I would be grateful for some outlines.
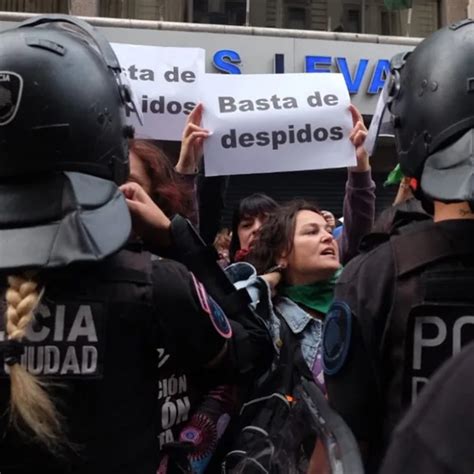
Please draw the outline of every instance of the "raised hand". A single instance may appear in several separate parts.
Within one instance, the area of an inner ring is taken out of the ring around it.
[[[198,171],[203,154],[203,141],[209,136],[209,132],[200,126],[202,119],[203,105],[198,103],[188,117],[186,123],[183,133],[180,154],[178,162],[175,168],[178,173],[185,174],[196,174]]]
[[[367,129],[364,124],[363,117],[355,106],[351,104],[349,108],[351,112],[353,121],[353,128],[349,136],[349,138],[353,144],[356,150],[357,166],[349,168],[351,171],[360,172],[368,171],[370,169],[369,156],[367,151],[364,146],[367,135]]]

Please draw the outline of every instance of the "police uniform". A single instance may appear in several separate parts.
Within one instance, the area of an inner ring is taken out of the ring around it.
[[[13,433],[8,424],[9,377],[4,371],[9,369],[1,355],[1,430],[3,441],[0,445],[0,471],[5,472],[31,472],[39,465],[54,472],[101,473],[105,472],[154,473],[159,447],[155,413],[158,396],[159,353],[157,349],[168,342],[167,350],[173,351],[183,338],[209,341],[203,350],[187,353],[189,368],[201,367],[220,351],[220,347],[214,348],[208,334],[200,332],[200,325],[193,326],[194,338],[190,337],[184,322],[189,318],[206,322],[201,328],[207,328],[210,317],[201,298],[209,298],[206,293],[198,294],[193,276],[180,263],[163,260],[152,262],[149,254],[136,249],[122,251],[102,264],[52,273],[47,278],[48,284],[36,317],[25,339],[21,362],[30,372],[62,385],[53,390],[65,419],[70,442],[78,447],[59,460],[33,445],[27,445]],[[176,337],[164,328],[171,319],[179,319],[182,314],[183,332]],[[169,408],[172,417],[183,417],[189,407],[174,400],[168,400],[173,407]],[[4,327],[0,324],[2,341],[5,337]],[[179,389],[185,388],[182,382],[177,381]]]
[[[7,285],[7,276],[16,275],[36,283],[44,292],[31,320],[30,311],[21,314],[10,299],[9,306],[27,325],[18,328],[10,312],[0,324],[0,472],[22,474],[38,470],[54,473],[155,473],[157,468],[158,442],[156,421],[160,348],[165,348],[182,367],[197,370],[222,355],[222,365],[231,373],[249,374],[256,367],[252,359],[262,342],[241,295],[236,296],[221,271],[217,276],[214,268],[197,268],[194,276],[180,263],[159,260],[153,263],[149,254],[133,244],[124,249],[131,233],[131,219],[124,196],[117,188],[128,178],[128,140],[134,132],[126,123],[125,108],[135,109],[129,88],[122,80],[120,64],[108,42],[85,22],[68,16],[54,15],[31,18],[12,30],[0,33],[0,278],[1,302]],[[66,438],[57,449],[33,434],[34,425],[20,415],[17,426],[10,423],[10,370],[20,364],[41,380],[51,380],[52,403],[59,411]],[[226,305],[237,319],[234,332],[219,302]],[[199,261],[197,248],[188,248],[189,258]],[[178,253],[182,236],[172,232]],[[200,280],[201,276],[211,287],[210,295]]]
[[[233,334],[226,340],[227,350],[217,367],[200,370],[202,366],[190,365],[202,348],[202,341],[210,338],[192,338],[196,345],[192,348],[186,338],[191,330],[191,321],[187,323],[181,340],[176,343],[174,352],[164,326],[166,348],[159,348],[159,361],[160,373],[157,418],[162,461],[160,466],[167,464],[168,472],[180,472],[187,463],[186,453],[198,464],[207,462],[216,449],[216,442],[230,417],[255,380],[268,369],[271,363],[273,352],[270,336],[263,321],[249,307],[250,298],[245,288],[237,291],[218,263],[216,249],[212,246],[207,246],[188,220],[176,215],[171,221],[171,232],[174,244],[167,254],[184,263],[199,280],[192,278],[198,294],[207,294],[208,303],[204,302],[203,306],[209,305],[213,314],[212,319],[216,334],[227,332],[226,325],[227,318]],[[211,392],[221,403],[212,417],[219,419],[217,432],[210,425],[208,414],[197,413],[198,424],[189,424],[192,416]],[[196,444],[194,450],[183,439],[193,440]],[[172,335],[183,333],[179,328],[173,328]],[[223,393],[214,392],[218,384]],[[214,466],[218,465],[218,459],[213,459]],[[166,325],[173,326],[174,320]],[[215,438],[208,434],[214,432]],[[220,449],[225,450],[221,442]],[[181,430],[186,424],[186,431]]]
[[[413,190],[425,209],[434,212],[434,222],[424,221],[404,226],[394,232],[389,240],[355,259],[345,269],[336,287],[335,301],[326,318],[323,341],[326,381],[330,401],[346,420],[358,439],[368,444],[369,469],[375,469],[396,424],[440,365],[459,351],[463,345],[474,339],[474,298],[472,292],[474,280],[474,221],[461,218],[474,210],[474,163],[472,150],[474,146],[474,67],[468,59],[474,50],[474,20],[464,20],[433,33],[411,52],[395,56],[392,60],[385,98],[394,129],[395,141],[402,172],[417,182]]]
[[[427,221],[403,228],[387,242],[358,257],[346,267],[336,286],[335,302],[327,317],[324,339],[326,382],[331,403],[347,422],[358,439],[377,447],[386,443],[395,425],[437,367],[459,349],[459,345],[474,338],[472,322],[464,318],[474,310],[474,300],[471,290],[474,279],[474,251],[471,242],[474,237],[474,222],[465,220],[435,223]]]

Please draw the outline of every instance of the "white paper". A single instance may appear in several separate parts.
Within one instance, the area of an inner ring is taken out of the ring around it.
[[[127,77],[137,102],[137,106],[142,113],[143,125],[141,125],[135,114],[131,113],[128,118],[135,129],[137,138],[161,139],[166,140],[180,140],[187,117],[198,101],[200,82],[205,71],[205,50],[198,48],[185,48],[146,46],[141,46],[114,43],[112,46]]]
[[[355,150],[348,137],[352,128],[352,119],[349,109],[350,99],[342,74],[302,74],[230,75],[207,74],[203,83],[201,100],[204,104],[203,124],[212,134],[204,143],[205,168],[206,176],[263,173],[334,168],[352,166],[356,164]]]
[[[384,87],[380,93],[374,113],[369,127],[367,136],[364,144],[369,156],[373,155],[378,136],[393,136],[393,128],[391,124],[389,111],[387,111],[388,103],[388,91],[391,86],[391,81],[387,78]]]

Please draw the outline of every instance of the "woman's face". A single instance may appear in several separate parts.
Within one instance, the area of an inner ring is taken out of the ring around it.
[[[148,176],[146,167],[143,161],[131,150],[129,154],[130,168],[130,174],[128,180],[130,182],[135,182],[142,186],[143,189],[150,195],[152,191],[152,185],[150,177]]]
[[[292,251],[286,256],[282,256],[281,262],[286,264],[285,276],[288,283],[292,285],[308,284],[329,279],[340,267],[338,248],[337,244],[332,235],[331,228],[323,216],[312,211],[307,210],[303,210],[298,212],[296,219],[295,231]]]
[[[241,249],[250,249],[253,242],[254,242],[259,230],[267,219],[268,215],[259,215],[255,216],[244,216],[240,222],[238,226],[237,231]]]

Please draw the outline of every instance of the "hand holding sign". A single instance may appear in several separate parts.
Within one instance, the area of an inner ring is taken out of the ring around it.
[[[356,150],[357,165],[355,167],[351,167],[351,170],[357,172],[364,172],[370,170],[369,155],[365,147],[366,138],[368,133],[363,120],[363,117],[355,106],[351,104],[349,108],[351,112],[354,126],[349,137]]]

